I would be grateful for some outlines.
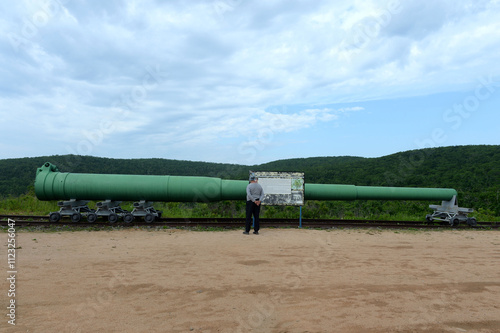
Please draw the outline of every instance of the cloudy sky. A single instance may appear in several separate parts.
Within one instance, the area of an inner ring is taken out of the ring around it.
[[[375,157],[418,148],[473,144],[500,144],[500,0],[358,0],[336,1],[235,0],[103,1],[67,0],[2,1],[0,5],[0,158],[74,154],[121,158],[149,157],[244,164],[261,163],[285,158],[347,155]]]

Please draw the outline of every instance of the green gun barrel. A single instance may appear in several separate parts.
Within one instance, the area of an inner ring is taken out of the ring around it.
[[[136,175],[106,174],[88,174],[66,173],[59,172],[57,167],[48,162],[38,169],[35,182],[35,192],[38,199],[43,200],[62,200],[66,199],[91,200],[137,201],[141,200],[175,202],[208,202],[226,200],[245,200],[248,181],[230,180],[223,180],[219,178],[203,177]]]
[[[346,185],[324,184],[305,184],[305,198],[309,200],[451,200],[453,196],[457,194],[456,190],[443,188],[421,188],[399,187],[382,187],[362,186]]]
[[[227,180],[211,177],[136,175],[104,174],[90,174],[62,173],[52,164],[48,162],[36,170],[35,191],[38,200],[63,200],[74,199],[78,200],[153,201],[180,202],[211,202],[225,200],[246,200],[246,187],[249,181],[237,180]],[[449,200],[458,193],[453,189],[427,188],[375,187],[347,185],[321,184],[305,184],[304,194],[305,200]]]

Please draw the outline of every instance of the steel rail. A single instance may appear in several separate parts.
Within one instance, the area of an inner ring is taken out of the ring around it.
[[[246,218],[235,217],[233,218],[227,217],[204,217],[200,218],[196,217],[163,217],[155,221],[157,222],[178,223],[176,222],[203,223],[209,221],[220,223],[229,223],[233,222],[244,223]],[[392,224],[396,223],[413,224],[417,224],[415,225],[430,223],[425,221],[402,221],[386,220],[364,219],[318,219],[302,218],[302,224],[315,223],[344,223],[387,223]],[[0,222],[7,221],[7,219],[12,219],[18,221],[33,220],[48,221],[49,217],[48,215],[0,215]],[[273,223],[277,222],[290,223],[299,223],[299,218],[261,218],[260,223]],[[82,221],[75,223],[70,221],[67,217],[63,217],[62,222],[77,224],[86,223],[84,217],[82,217]],[[493,225],[500,224],[500,222],[481,222],[482,225]],[[435,221],[430,224],[438,224],[449,225],[448,223],[444,222]],[[93,223],[97,223],[100,221],[108,223],[106,219],[101,219]],[[136,223],[140,221],[136,219]]]
[[[0,215],[0,226],[8,226],[8,219],[14,220],[17,226],[23,227],[27,226],[34,227],[59,227],[64,226],[77,228],[96,227],[100,228],[109,227],[138,227],[142,226],[155,227],[196,227],[209,228],[213,227],[226,228],[240,228],[244,226],[245,218],[162,218],[150,223],[139,220],[128,223],[121,221],[111,223],[105,220],[101,220],[91,223],[84,220],[80,222],[72,222],[68,220],[62,220],[56,223],[48,221],[48,216],[12,215]],[[316,219],[302,219],[302,228],[319,228],[323,229],[334,228],[374,228],[397,229],[451,229],[450,225],[445,222],[433,223],[418,221],[363,220]],[[261,221],[261,227],[290,228],[295,228],[299,227],[299,219],[277,219],[263,218]],[[473,228],[499,228],[500,224],[495,222],[483,222]],[[465,224],[452,228],[455,229],[468,229],[472,228]]]

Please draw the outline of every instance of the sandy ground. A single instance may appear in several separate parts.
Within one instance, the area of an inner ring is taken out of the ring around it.
[[[18,232],[16,296],[16,326],[7,324],[8,284],[5,278],[0,285],[0,299],[3,311],[0,329],[4,332],[500,332],[500,231],[398,231],[341,230],[331,231],[276,229],[263,229],[260,235],[243,236],[241,230],[218,232],[203,232],[179,230],[161,230],[153,231],[132,229],[119,231],[40,233]],[[7,233],[1,236],[3,252],[7,254]],[[6,260],[3,259],[4,274],[7,275]]]

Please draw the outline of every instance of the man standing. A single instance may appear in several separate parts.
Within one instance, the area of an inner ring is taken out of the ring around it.
[[[245,231],[242,233],[248,235],[251,227],[252,214],[254,218],[254,234],[258,235],[260,227],[259,221],[260,207],[261,201],[264,196],[264,192],[262,186],[258,182],[258,178],[252,173],[249,178],[249,184],[246,189],[247,196],[246,207],[246,216]]]

